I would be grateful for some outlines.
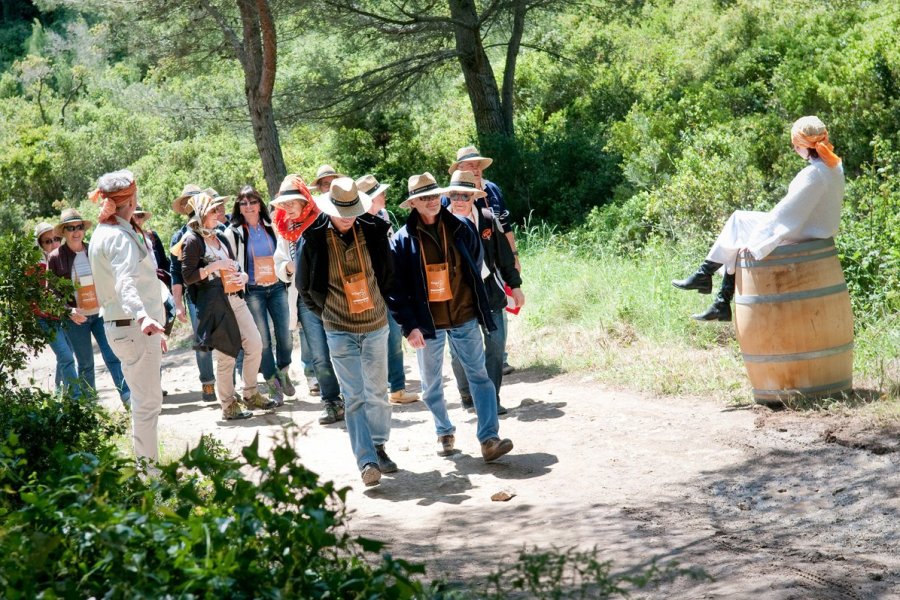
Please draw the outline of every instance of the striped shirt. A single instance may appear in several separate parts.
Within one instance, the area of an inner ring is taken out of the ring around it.
[[[346,236],[339,235],[330,224],[326,237],[326,245],[328,253],[328,290],[322,315],[325,330],[364,334],[373,332],[387,325],[387,311],[383,297],[376,281],[364,235],[358,231],[356,237],[359,243],[359,249],[364,265],[360,268],[359,259],[352,231],[348,231]],[[341,276],[341,267],[345,276],[356,274],[364,270],[369,293],[375,308],[351,315]]]

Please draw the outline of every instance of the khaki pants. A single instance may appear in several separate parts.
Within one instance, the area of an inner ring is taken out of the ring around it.
[[[125,379],[131,391],[131,407],[133,427],[133,439],[135,455],[139,458],[146,458],[152,461],[158,461],[158,437],[157,424],[162,405],[161,368],[160,334],[144,335],[136,323],[129,326],[121,327],[106,323],[105,331],[109,344],[121,363]]]
[[[229,295],[228,298],[239,327],[244,355],[242,372],[243,386],[243,397],[249,397],[257,391],[257,379],[262,353],[262,343],[260,334],[245,301],[237,295]],[[216,395],[223,409],[234,403],[235,389],[233,382],[233,375],[236,359],[215,349],[213,353],[216,364]]]

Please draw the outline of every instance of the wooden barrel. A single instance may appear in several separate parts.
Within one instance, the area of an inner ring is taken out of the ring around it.
[[[853,320],[849,294],[832,238],[777,247],[768,257],[758,261],[746,253],[740,257],[736,272],[735,327],[756,403],[778,406],[791,399],[838,397],[852,390]]]

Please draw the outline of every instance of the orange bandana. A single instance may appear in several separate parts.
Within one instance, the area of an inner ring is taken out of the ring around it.
[[[98,219],[99,223],[115,224],[115,214],[117,208],[124,205],[134,197],[137,193],[136,181],[132,181],[128,187],[112,192],[106,192],[102,191],[98,188],[89,193],[88,197],[92,202],[96,203],[102,199],[103,201]]]
[[[793,144],[798,147],[811,148],[816,150],[821,160],[830,168],[834,168],[841,162],[841,158],[833,152],[833,145],[829,142],[827,130],[818,134],[810,135],[796,129],[792,131],[791,139]]]

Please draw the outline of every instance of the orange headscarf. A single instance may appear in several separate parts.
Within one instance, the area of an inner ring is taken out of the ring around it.
[[[807,116],[799,119],[792,125],[791,139],[794,146],[815,149],[822,161],[830,168],[834,168],[841,163],[841,158],[833,152],[833,147],[828,138],[828,134],[824,123],[815,116]]]
[[[117,208],[129,202],[137,193],[136,181],[132,181],[130,185],[125,188],[112,192],[107,192],[103,191],[98,188],[89,193],[88,197],[92,202],[96,203],[102,199],[103,201],[98,219],[99,223],[115,224],[115,215]]]

